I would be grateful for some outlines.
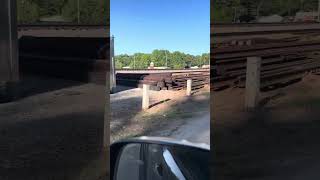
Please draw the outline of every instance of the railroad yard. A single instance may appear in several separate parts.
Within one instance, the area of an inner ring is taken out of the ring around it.
[[[116,70],[116,77],[117,87],[110,96],[111,108],[111,121],[110,125],[111,135],[111,142],[121,139],[138,136],[150,136],[169,137],[182,140],[184,139],[195,142],[210,144],[210,113],[209,109],[210,91],[209,83],[210,81],[210,69],[164,69],[160,70],[152,69],[137,69],[135,70]],[[146,100],[148,104],[146,108],[144,105]],[[188,85],[187,81],[191,82]],[[144,94],[147,90],[147,95]],[[203,133],[196,133],[200,131]]]
[[[111,96],[111,142],[124,138],[135,136],[149,136],[172,137],[179,139],[187,139],[193,141],[210,144],[209,131],[208,127],[210,113],[209,108],[210,88],[209,90],[210,69],[181,69],[177,70],[169,69],[162,70],[148,69],[142,70],[117,70],[116,73],[117,90]],[[148,98],[149,104],[147,109],[143,109],[143,86],[148,84]],[[187,80],[191,80],[191,84],[190,89],[193,95],[189,96],[187,95]],[[202,135],[195,135],[195,128],[205,133]],[[194,128],[187,128],[191,126]],[[193,108],[195,106],[198,108]]]
[[[319,101],[320,77],[318,73],[319,68],[320,36],[318,24],[297,23],[281,24],[256,24],[222,24],[212,25],[213,29],[211,55],[211,95],[212,99],[211,113],[211,134],[215,156],[214,166],[217,177],[227,179],[291,179],[296,175],[300,177],[307,174],[307,169],[315,169],[319,160],[319,148],[317,138],[320,134],[319,118]],[[260,74],[258,106],[253,110],[246,109],[246,86],[250,86],[246,81],[249,72],[247,66],[252,58],[261,60]]]
[[[149,136],[172,137],[179,139],[187,139],[198,142],[206,143],[210,143],[208,126],[209,120],[209,100],[210,88],[208,87],[210,75],[209,69],[195,69],[165,70],[146,69],[142,70],[116,70],[117,90],[111,96],[111,142],[116,140],[128,137],[145,135]],[[149,93],[148,93],[150,104],[148,108],[144,110],[141,106],[143,101],[143,91],[142,89],[144,85],[149,85]],[[189,130],[199,127],[204,134],[197,137]],[[187,79],[192,81],[190,88],[192,93],[192,96],[187,96]],[[192,128],[187,128],[190,124],[194,124]],[[197,108],[193,108],[195,105]]]

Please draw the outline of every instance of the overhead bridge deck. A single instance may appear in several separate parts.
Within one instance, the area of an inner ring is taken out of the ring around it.
[[[45,37],[109,37],[109,33],[108,26],[106,25],[84,25],[62,24],[36,24],[34,25],[18,25],[18,37],[26,36]]]

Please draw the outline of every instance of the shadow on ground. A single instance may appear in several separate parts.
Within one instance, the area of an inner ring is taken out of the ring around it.
[[[49,77],[32,75],[23,74],[20,81],[19,86],[19,96],[22,98],[48,92],[62,89],[74,86],[78,86],[86,83],[81,82],[62,79]]]
[[[88,164],[97,159],[103,156],[102,148],[103,126],[103,114],[100,112],[86,112],[88,113],[67,114],[55,117],[42,119],[34,119],[26,122],[1,124],[0,131],[0,179],[20,180],[55,179],[79,179],[79,175]],[[100,172],[104,167],[100,167],[95,174],[104,173],[106,172]]]
[[[133,89],[136,87],[131,87],[127,86],[117,85],[113,90],[112,94],[117,93],[128,90]]]
[[[213,148],[212,170],[214,171],[212,179],[222,180],[245,179],[264,179],[285,180],[293,179],[295,176],[303,174],[309,169],[318,169],[320,163],[320,146],[319,142],[320,132],[320,123],[319,119],[320,99],[311,98],[304,100],[297,100],[280,106],[269,108],[263,108],[251,114],[248,113],[246,117],[241,114],[233,116],[232,122],[242,122],[227,126],[220,126],[218,121],[224,121],[224,119],[214,119],[216,114],[211,121],[211,136]],[[318,170],[312,172],[318,175]]]

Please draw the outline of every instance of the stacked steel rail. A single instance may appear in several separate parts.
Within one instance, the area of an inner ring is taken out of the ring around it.
[[[289,42],[262,44],[258,44],[254,46],[239,46],[229,47],[213,48],[211,57],[213,64],[211,71],[212,75],[213,90],[220,90],[229,87],[245,87],[246,71],[246,63],[248,57],[262,57],[261,76],[261,89],[264,90],[272,89],[276,87],[282,86],[295,81],[301,79],[305,73],[315,71],[320,68],[320,62],[313,58],[313,53],[319,51],[320,51],[320,41],[313,41],[311,42]]]
[[[207,84],[209,83],[210,73],[209,69],[204,69],[200,70],[172,70],[170,73],[170,70],[153,70],[149,73],[148,70],[141,70],[139,74],[136,69],[134,73],[118,72],[116,76],[117,80],[117,84],[128,86],[139,87],[143,84],[147,84],[151,85],[151,89],[159,91],[162,90],[181,90],[187,87],[187,79],[192,79],[192,89],[194,90],[203,88]]]

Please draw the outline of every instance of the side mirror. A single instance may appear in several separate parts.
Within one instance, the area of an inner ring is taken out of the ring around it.
[[[191,180],[200,180],[209,179],[210,171],[209,172],[210,149],[209,145],[201,144],[195,144],[185,141],[177,141],[165,138],[157,138],[143,137],[141,138],[133,139],[117,142],[111,145],[110,150],[111,155],[110,164],[110,173],[112,180]]]

